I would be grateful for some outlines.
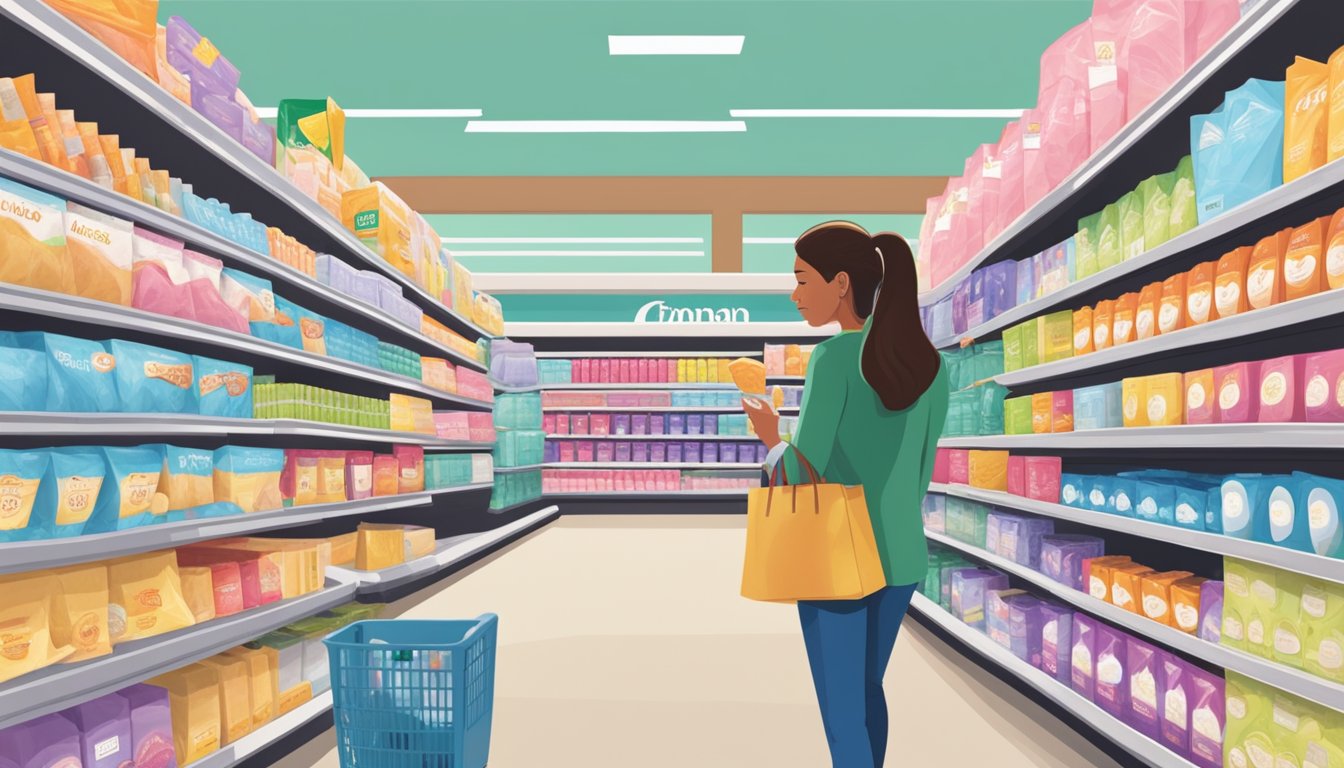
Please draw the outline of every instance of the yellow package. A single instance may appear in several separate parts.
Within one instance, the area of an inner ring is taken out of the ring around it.
[[[437,545],[434,529],[416,526],[405,526],[404,530],[406,554],[407,561],[429,556],[434,554]]]
[[[1214,411],[1214,369],[1207,368],[1201,370],[1184,373],[1183,381],[1185,389],[1184,424],[1197,424],[1212,423]]]
[[[370,186],[345,192],[341,197],[340,207],[342,223],[370,249],[406,276],[414,278],[416,273],[411,240],[411,211],[401,199],[379,181]]]
[[[762,362],[746,358],[739,358],[727,364],[730,379],[724,379],[733,381],[740,391],[746,394],[764,395],[766,391],[766,369]]]
[[[110,560],[107,564],[110,600],[109,613],[109,634],[114,645],[134,640],[155,636],[194,625],[194,617],[182,594],[182,587],[175,553],[172,549]]]
[[[1093,331],[1093,309],[1089,307],[1084,307],[1073,312],[1073,326],[1074,330],[1073,347],[1073,357],[1089,353],[1094,350]]]
[[[251,697],[250,664],[243,658],[221,654],[203,660],[199,663],[213,670],[218,679],[218,688],[220,705],[221,745],[233,743],[253,730],[253,711]]]
[[[0,261],[0,282],[69,294],[74,292],[74,277],[67,250],[63,218],[65,201],[49,194],[0,177]]]
[[[75,295],[123,306],[131,306],[132,296],[133,230],[132,223],[71,202],[65,214],[64,226],[68,253],[73,273],[73,290]]]
[[[269,657],[259,650],[243,647],[237,647],[219,655],[241,659],[248,664],[248,675],[253,728],[260,727],[275,717],[275,697],[273,691]]]
[[[1032,430],[1034,434],[1046,434],[1052,432],[1053,412],[1053,392],[1043,392],[1031,395],[1032,421]]]
[[[802,353],[800,345],[796,344],[789,344],[785,346],[785,366],[784,375],[789,376],[801,376],[806,375],[802,365]]]
[[[1199,617],[1201,601],[1201,586],[1206,579],[1195,576],[1191,576],[1173,583],[1170,590],[1172,602],[1171,625],[1188,634],[1196,634],[1199,626]]]
[[[1148,398],[1146,377],[1130,377],[1122,379],[1123,423],[1125,427],[1140,427],[1149,426],[1146,405]]]
[[[216,612],[212,574],[213,570],[208,567],[179,567],[179,576],[181,581],[183,597],[194,617],[197,624],[216,619]]]
[[[1008,491],[1007,482],[1007,471],[1009,452],[992,450],[970,450],[968,458],[969,484],[973,487],[1004,492]]]
[[[114,184],[109,162],[104,153],[97,123],[85,122],[76,122],[76,129],[84,149],[84,154],[88,159],[91,175],[91,180],[103,188],[110,190],[114,188]]]
[[[58,589],[52,596],[52,611],[50,622],[52,644],[58,647],[71,647],[74,653],[65,660],[71,663],[100,657],[113,652],[108,625],[109,589],[107,568],[101,563],[68,567],[51,571]]]
[[[127,195],[131,194],[128,184],[128,175],[124,162],[119,142],[120,138],[118,134],[101,134],[98,138],[103,155],[106,160],[114,191]]]
[[[1148,426],[1165,426],[1182,424],[1185,403],[1183,375],[1179,373],[1166,373],[1146,377],[1146,411]]]
[[[735,382],[731,369],[732,360],[724,358],[717,360],[718,373],[717,374],[717,382],[724,383]]]
[[[389,396],[390,426],[391,431],[418,432],[433,435],[436,431],[433,419],[433,403],[426,399],[392,392]]]
[[[1328,59],[1328,81],[1327,160],[1331,162],[1344,156],[1344,46],[1340,46]]]
[[[677,383],[684,383],[688,381],[687,371],[688,369],[688,360],[684,359],[677,359]]]
[[[280,487],[280,478],[284,468],[285,452],[280,449],[267,449],[232,446],[224,446],[214,451],[214,467],[212,479],[214,500],[218,502],[234,502],[246,513],[262,512],[279,509],[283,506],[283,498]]]
[[[488,331],[495,333],[502,332],[502,308],[499,301],[490,295],[478,292],[475,296],[472,318],[475,323]]]
[[[31,125],[25,120],[6,120],[0,119],[0,147],[17,153],[38,161],[42,160],[35,136],[32,131]]]
[[[278,570],[281,578],[281,592],[284,600],[313,592],[314,572],[317,568],[316,553],[312,546],[292,545],[286,540],[250,538],[225,539],[211,544],[211,548],[227,551],[243,551],[258,554],[270,560]]]
[[[312,698],[311,683],[303,679],[303,641],[300,637],[275,631],[250,644],[267,657],[270,669],[271,687],[276,703],[276,716],[284,715]]]
[[[156,17],[159,4],[154,0],[51,0],[50,5],[101,41],[113,51],[152,79],[158,74],[155,47]],[[187,762],[179,752],[178,764]]]
[[[458,314],[469,316],[472,311],[474,291],[472,273],[458,260],[454,260],[452,264],[453,284],[453,308]]]
[[[52,609],[52,596],[60,588],[51,573],[32,573],[0,578],[0,683],[62,661],[74,653],[74,648],[67,646],[58,648],[53,644],[50,624]]]
[[[218,750],[221,744],[221,711],[218,676],[215,670],[201,663],[194,663],[147,681],[168,691],[176,755],[179,765],[185,765],[205,757]]]
[[[386,569],[405,562],[405,538],[404,529],[397,527],[384,527],[361,524],[357,531],[356,569],[369,571]]]
[[[59,126],[49,122],[43,111],[36,89],[35,77],[32,73],[12,78],[0,78],[0,100],[4,103],[3,116],[10,120],[25,118],[31,127],[42,161],[60,169],[68,169],[68,160]],[[15,110],[15,99],[18,103]]]
[[[358,533],[353,532],[348,534],[337,536],[331,538],[332,564],[342,566],[353,564],[356,558]]]
[[[1329,70],[1327,64],[1298,56],[1286,72],[1286,86],[1284,129],[1283,182],[1287,183],[1325,164],[1328,154],[1327,149]]]

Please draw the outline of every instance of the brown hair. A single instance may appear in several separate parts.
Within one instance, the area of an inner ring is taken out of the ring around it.
[[[899,234],[885,232],[872,235],[855,223],[834,220],[814,227],[799,237],[795,244],[796,255],[816,270],[829,283],[842,271],[849,275],[856,315],[868,321],[864,333],[861,367],[863,378],[876,392],[885,407],[891,410],[903,410],[915,403],[931,385],[941,365],[941,358],[923,330],[919,314],[915,261],[909,245]]]

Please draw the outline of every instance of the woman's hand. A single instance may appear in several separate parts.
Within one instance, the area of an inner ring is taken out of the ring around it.
[[[743,408],[751,422],[756,435],[762,440],[766,447],[771,449],[782,442],[779,433],[779,414],[768,404],[764,400],[753,397],[742,398]]]

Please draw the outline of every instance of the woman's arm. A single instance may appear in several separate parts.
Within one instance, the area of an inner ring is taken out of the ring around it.
[[[838,359],[829,359],[824,345],[819,345],[814,351],[809,363],[800,410],[799,421],[791,442],[792,452],[785,447],[782,452],[786,459],[785,468],[792,483],[807,482],[796,457],[799,452],[806,457],[820,475],[824,475],[830,462],[847,394],[847,376],[836,366],[844,364]]]

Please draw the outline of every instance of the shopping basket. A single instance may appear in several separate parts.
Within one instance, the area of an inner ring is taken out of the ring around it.
[[[339,756],[341,768],[482,768],[487,764],[492,717],[498,616],[487,613],[474,620],[382,620],[357,622],[329,636],[324,641],[328,650]]]

